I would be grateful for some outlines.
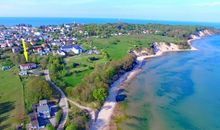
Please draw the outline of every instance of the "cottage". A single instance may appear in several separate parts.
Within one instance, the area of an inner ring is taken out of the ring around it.
[[[67,52],[65,53],[74,52],[75,54],[79,54],[83,52],[83,50],[80,46],[74,45],[66,45],[68,46],[63,46],[59,49],[62,51]]]
[[[29,63],[27,64],[22,64],[18,67],[20,67],[20,70],[28,70],[37,68],[37,65],[33,63]]]
[[[47,100],[43,100],[39,101],[39,106],[37,108],[38,117],[41,117],[46,119],[51,117],[50,113],[50,109],[47,103]]]

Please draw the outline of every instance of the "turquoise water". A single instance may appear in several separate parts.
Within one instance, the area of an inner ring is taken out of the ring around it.
[[[144,129],[161,130],[220,130],[220,35],[216,36],[208,37],[196,41],[192,44],[200,50],[198,51],[190,52],[168,53],[163,56],[149,60],[143,68],[143,72],[134,79],[127,88],[129,92],[128,95],[128,107],[125,113],[129,115],[129,119],[122,124],[123,129],[129,130],[134,129],[140,130]]]
[[[213,23],[195,22],[189,22],[173,21],[169,21],[151,20],[147,20],[129,19],[123,19],[105,18],[44,18],[20,17],[19,18],[15,17],[0,17],[0,25],[15,26],[13,25],[22,24],[30,24],[34,26],[49,25],[65,24],[69,23],[73,23],[90,24],[99,24],[110,23],[123,22],[137,24],[155,23],[162,24],[181,25],[195,25],[210,26],[218,28],[220,28],[220,23]]]

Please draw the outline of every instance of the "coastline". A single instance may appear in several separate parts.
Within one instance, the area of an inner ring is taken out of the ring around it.
[[[133,79],[142,71],[142,67],[145,63],[146,59],[148,59],[161,56],[165,53],[170,52],[177,52],[190,51],[194,51],[198,50],[198,49],[192,46],[192,42],[196,40],[201,39],[202,37],[214,35],[214,33],[208,30],[204,30],[199,32],[198,35],[191,35],[191,39],[190,39],[186,42],[190,45],[190,49],[184,49],[174,48],[176,47],[169,49],[168,50],[166,45],[165,47],[166,49],[161,49],[155,54],[151,55],[147,55],[137,56],[136,61],[137,64],[132,71],[127,72],[123,75],[116,81],[112,84],[109,90],[109,94],[106,100],[101,108],[97,113],[97,115],[96,119],[92,124],[90,128],[92,129],[90,130],[109,130],[110,128],[110,123],[114,114],[114,111],[118,103],[116,101],[116,97],[118,93],[119,90],[125,88],[127,83],[128,83]]]

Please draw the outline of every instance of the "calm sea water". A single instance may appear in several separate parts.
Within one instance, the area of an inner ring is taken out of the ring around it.
[[[189,52],[169,53],[164,56],[149,60],[143,69],[143,72],[132,81],[128,87],[128,106],[126,113],[130,118],[121,125],[122,128],[128,130],[144,130],[148,129],[153,130],[220,130],[220,35],[217,36],[207,37],[193,43],[200,51]]]
[[[91,24],[95,23],[96,24],[113,23],[118,22],[122,22],[138,24],[155,23],[165,24],[178,25],[195,25],[212,26],[218,28],[220,28],[220,23],[211,23],[193,22],[186,22],[168,21],[163,21],[151,20],[147,20],[123,19],[97,18],[25,18],[7,17],[0,17],[0,25],[15,26],[13,25],[22,24],[30,24],[34,26],[49,25],[53,25],[69,23],[74,23]]]

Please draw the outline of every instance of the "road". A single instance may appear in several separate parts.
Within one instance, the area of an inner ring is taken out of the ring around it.
[[[49,74],[49,70],[45,70],[44,72],[45,76],[45,78],[53,89],[57,91],[60,95],[61,97],[60,96],[59,106],[62,110],[62,116],[59,124],[57,128],[57,130],[63,130],[68,118],[68,113],[69,109],[68,104],[67,97],[66,97],[64,92],[57,86],[51,81]]]

